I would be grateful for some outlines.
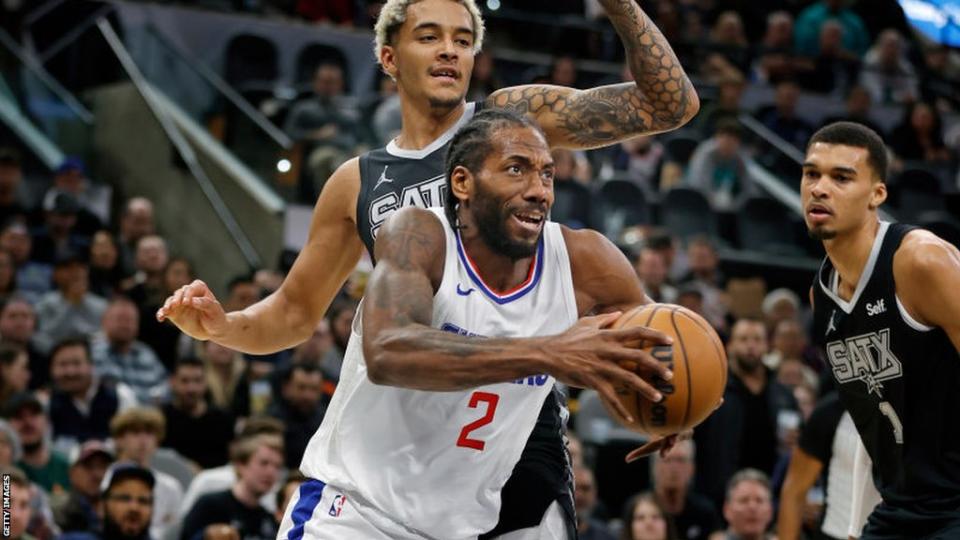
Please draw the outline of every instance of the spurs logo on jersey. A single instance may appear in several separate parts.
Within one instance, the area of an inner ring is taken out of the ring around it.
[[[902,364],[892,351],[890,345],[890,329],[877,331],[827,343],[826,350],[836,379],[842,384],[860,380],[866,384],[869,392],[882,396],[883,387],[882,382],[902,376]]]
[[[414,206],[422,208],[442,207],[446,192],[446,184],[445,175],[439,175],[417,183],[406,186],[399,195],[391,191],[373,200],[369,207],[369,217],[371,236],[375,238],[379,228],[392,213],[403,207]]]

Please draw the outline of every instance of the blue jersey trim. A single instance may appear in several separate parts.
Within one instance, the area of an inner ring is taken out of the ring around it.
[[[475,285],[489,298],[500,305],[507,304],[524,296],[536,287],[539,281],[543,271],[544,247],[544,234],[539,237],[534,263],[533,276],[520,289],[505,295],[498,294],[486,285],[480,276],[475,272],[472,264],[467,256],[463,247],[459,231],[456,234],[456,239],[458,255],[468,275]]]
[[[316,507],[320,502],[325,485],[324,482],[314,479],[307,479],[300,487],[300,496],[291,514],[293,526],[287,536],[287,540],[301,540],[303,537],[305,524],[312,516]]]

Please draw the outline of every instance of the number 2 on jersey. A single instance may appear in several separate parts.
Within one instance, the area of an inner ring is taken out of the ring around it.
[[[461,431],[458,439],[456,445],[461,447],[470,448],[480,451],[484,451],[485,442],[477,439],[469,438],[469,434],[473,431],[492,422],[499,399],[499,395],[487,392],[482,392],[478,391],[473,393],[470,398],[468,405],[471,408],[477,408],[480,402],[485,402],[487,406],[484,416],[464,426]]]

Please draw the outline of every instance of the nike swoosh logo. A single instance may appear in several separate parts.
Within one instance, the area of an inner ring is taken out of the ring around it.
[[[463,296],[467,296],[472,293],[475,289],[474,288],[470,288],[465,291],[461,289],[461,287],[459,283],[458,283],[456,287],[456,290],[457,294]]]

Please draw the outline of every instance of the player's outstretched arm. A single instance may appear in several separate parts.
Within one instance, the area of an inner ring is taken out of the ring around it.
[[[307,242],[280,288],[268,297],[241,311],[226,313],[205,283],[199,280],[176,291],[156,314],[159,320],[169,319],[188,335],[201,340],[210,339],[224,346],[250,354],[267,354],[297,345],[309,338],[336,294],[356,265],[362,253],[363,246],[357,234],[353,215],[359,191],[359,161],[355,158],[344,164],[330,177],[314,209]]]
[[[800,538],[804,511],[808,492],[819,476],[823,466],[822,462],[799,447],[794,448],[790,458],[790,462],[785,481],[781,490],[779,510],[777,524],[777,540],[796,540]]]
[[[488,338],[468,337],[432,328],[433,297],[442,277],[445,254],[445,235],[442,225],[432,213],[418,208],[406,208],[395,213],[379,232],[375,248],[378,263],[369,281],[363,308],[363,349],[369,377],[374,383],[431,391],[452,391],[514,380],[535,374],[548,373],[565,383],[596,389],[612,403],[618,404],[614,386],[626,386],[654,399],[659,399],[657,390],[632,372],[618,367],[617,362],[631,363],[669,378],[665,368],[647,354],[631,346],[642,341],[663,341],[664,335],[649,329],[607,330],[619,313],[581,319],[571,329],[557,336],[526,338]],[[630,417],[621,404],[619,413]]]
[[[921,324],[942,328],[958,351],[960,351],[960,250],[926,230],[911,231],[904,239],[894,258],[894,273],[897,286],[897,295],[910,315]]]
[[[694,117],[699,109],[699,99],[693,85],[665,37],[634,0],[600,0],[625,47],[629,66],[636,81],[583,90],[547,85],[530,85],[506,88],[492,93],[487,100],[488,106],[508,108],[535,118],[547,135],[551,147],[592,148],[605,146],[640,135],[668,131],[681,126]]]

